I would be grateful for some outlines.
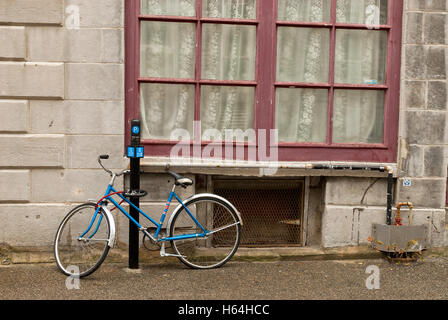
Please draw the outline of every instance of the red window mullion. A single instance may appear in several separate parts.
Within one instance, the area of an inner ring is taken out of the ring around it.
[[[331,23],[332,25],[330,37],[330,45],[329,78],[329,82],[330,86],[329,93],[329,100],[327,122],[327,144],[331,145],[333,141],[333,120],[334,98],[334,88],[335,70],[336,32],[336,16],[337,12],[336,11],[337,5],[336,0],[331,0]]]
[[[273,119],[274,115],[273,102],[275,95],[273,84],[275,80],[275,56],[275,22],[274,17],[276,10],[275,1],[258,1],[258,20],[260,21],[257,30],[257,35],[256,80],[257,84],[255,102],[255,129],[263,129],[268,130],[274,127]]]
[[[200,121],[201,115],[201,105],[200,107],[201,99],[201,87],[200,83],[202,70],[201,68],[202,60],[202,25],[201,21],[202,15],[202,0],[197,0],[196,5],[196,11],[198,22],[197,20],[196,37],[197,44],[196,49],[195,79],[196,83],[195,92],[195,107],[194,111],[195,113],[194,118],[195,122]],[[201,132],[197,132],[199,128],[198,129],[195,125],[193,129],[194,133],[194,141],[199,141],[200,143]]]

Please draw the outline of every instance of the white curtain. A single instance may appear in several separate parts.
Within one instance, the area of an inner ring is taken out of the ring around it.
[[[196,23],[143,21],[141,36],[141,77],[195,79]],[[256,27],[249,25],[215,24],[203,24],[201,79],[222,80],[255,80]],[[330,33],[329,28],[279,27],[277,43],[277,82],[329,83],[329,70]],[[335,79],[336,83],[361,84],[384,84],[387,38],[387,31],[337,29]],[[279,140],[286,142],[326,142],[328,105],[328,90],[292,89],[277,91],[276,103],[276,126],[279,130]],[[168,139],[172,130],[179,128],[192,129],[195,99],[194,85],[148,84],[140,86],[141,114],[144,126],[144,138],[159,139]],[[381,142],[381,137],[378,133],[383,125],[383,93],[373,95],[370,90],[336,90],[333,123],[333,135],[336,142]],[[247,129],[253,127],[255,89],[251,87],[204,85],[201,89],[201,117],[203,129]],[[331,0],[279,0],[279,20],[325,22],[330,20]],[[203,0],[203,17],[250,19],[256,18],[256,0]],[[382,24],[387,19],[387,0],[337,0],[337,22],[365,23],[368,7],[377,6]],[[196,16],[196,0],[142,0],[142,13],[156,15],[173,15]]]
[[[202,13],[204,17],[219,18],[249,19],[256,19],[256,0],[203,0],[203,11]]]
[[[317,83],[329,83],[329,30],[324,28],[281,27],[278,30],[277,81]],[[383,31],[337,29],[336,38],[335,82],[351,84],[381,84],[385,82],[385,69],[387,38],[387,32]],[[328,99],[323,99],[324,91],[307,89],[277,90],[276,119],[276,126],[279,130],[279,140],[283,142],[325,142]],[[340,143],[382,142],[382,132],[378,133],[383,126],[383,109],[384,97],[383,92],[336,90],[333,120],[333,133],[334,141]],[[328,21],[331,2],[322,0],[279,0],[279,19],[289,21],[323,22]],[[373,0],[337,0],[337,21],[348,23],[366,23],[366,8],[373,5],[378,7],[378,13],[387,8],[387,1]]]
[[[280,27],[278,30],[277,81],[290,82],[328,83],[329,69],[329,54],[330,34],[328,29],[319,28]],[[322,94],[329,96],[327,91],[295,89],[286,91],[281,89],[277,91],[276,120],[276,126],[279,131],[279,141],[284,142],[326,142],[326,126],[322,127],[322,123],[326,124],[326,115],[327,105],[322,105],[329,99],[323,99]],[[290,21],[302,21],[321,22],[327,19],[328,8],[332,2],[324,0],[307,1],[301,0],[280,0],[279,5],[279,19]]]
[[[194,79],[195,65],[195,51],[196,41],[195,24],[189,23],[157,22],[153,21],[149,22],[144,21],[141,25],[141,50],[140,77]],[[188,85],[156,85],[142,84],[140,88],[140,109],[143,126],[143,139],[169,139],[171,132],[175,129],[179,128],[191,130],[194,112],[194,86]]]
[[[195,54],[196,36],[196,25],[192,23],[158,22],[142,22],[141,49],[141,77],[194,79],[196,58]],[[210,24],[203,24],[202,41],[202,79],[217,80],[255,80],[256,32],[256,26],[221,24]],[[192,130],[194,110],[195,92],[190,85],[141,85],[140,95],[141,99],[140,109],[144,125],[144,138],[157,139],[169,139],[171,131],[177,128],[185,128]],[[201,87],[201,113],[202,129],[216,129],[221,131],[227,129],[245,129],[253,128],[254,120],[254,87],[222,86],[205,85]],[[224,18],[256,19],[256,0],[204,0],[203,5],[203,15],[207,17]],[[174,15],[195,16],[195,0],[142,0],[142,13],[156,15]]]
[[[362,84],[385,84],[385,69],[387,45],[387,32],[371,30],[349,30],[339,29],[336,34],[335,83]],[[384,103],[384,92],[361,90],[335,90],[333,117],[333,141],[339,143],[382,143],[383,137]],[[366,8],[373,5],[378,8],[377,14],[384,16],[387,11],[387,1],[375,0],[337,0],[337,21],[343,23],[366,23]],[[384,11],[385,2],[386,6]]]

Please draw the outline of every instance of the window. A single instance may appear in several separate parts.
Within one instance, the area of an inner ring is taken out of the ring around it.
[[[402,0],[130,0],[126,0],[126,119],[138,118],[142,119],[142,132],[147,155],[168,156],[175,141],[170,141],[171,131],[179,128],[187,130],[192,138],[200,138],[206,129],[278,129],[279,161],[354,161],[395,162],[397,149],[401,40]],[[201,121],[201,131],[192,125],[194,121]]]

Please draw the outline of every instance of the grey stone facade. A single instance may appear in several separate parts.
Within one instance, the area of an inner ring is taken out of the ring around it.
[[[0,146],[0,242],[15,247],[48,247],[52,245],[56,228],[70,206],[101,196],[109,178],[97,165],[96,156],[106,152],[112,156],[106,164],[115,169],[124,168],[128,163],[124,156],[124,0],[17,0],[0,2]],[[393,164],[397,180],[394,191],[394,202],[411,201],[415,206],[414,224],[428,224],[432,247],[448,245],[445,239],[448,150],[447,63],[448,54],[447,29],[448,0],[404,0],[404,9],[398,162]],[[368,176],[351,172],[312,172],[294,168],[278,170],[277,178],[294,177],[306,181],[303,228],[304,245],[328,247],[366,245],[373,223],[385,223],[386,201],[386,177],[380,174]],[[172,181],[162,173],[165,159],[144,159],[146,174],[142,183],[150,195],[143,200],[143,207],[155,213],[163,209]],[[239,167],[227,168],[180,165],[175,169],[188,174],[198,183],[183,195],[213,190],[211,175],[258,177],[259,169]],[[127,242],[127,221],[117,217],[120,242]],[[79,8],[79,28],[71,25],[73,4]],[[409,180],[412,186],[404,187],[404,180]]]

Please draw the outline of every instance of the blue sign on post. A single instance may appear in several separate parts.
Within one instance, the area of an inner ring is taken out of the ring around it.
[[[138,135],[140,132],[140,127],[138,126],[133,126],[132,128],[132,132],[134,135]]]
[[[130,158],[135,158],[136,148],[131,146],[128,146],[127,149],[127,157]]]
[[[142,146],[138,146],[136,147],[132,146],[128,146],[127,148],[127,152],[126,154],[128,158],[144,158],[144,147]]]
[[[136,147],[136,153],[135,157],[138,158],[144,158],[144,148],[143,146],[140,146]]]

